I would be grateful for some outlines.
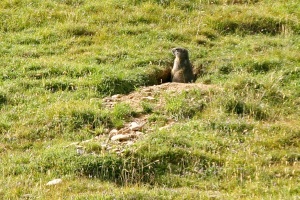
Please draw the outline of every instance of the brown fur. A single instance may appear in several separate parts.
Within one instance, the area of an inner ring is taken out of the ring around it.
[[[179,48],[173,48],[172,51],[175,56],[174,64],[171,73],[171,78],[172,82],[189,83],[194,82],[194,78],[193,69],[191,64],[189,60],[188,52],[186,49],[177,47]]]

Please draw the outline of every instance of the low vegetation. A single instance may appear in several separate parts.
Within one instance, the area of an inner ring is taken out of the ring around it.
[[[2,0],[0,4],[0,131],[0,199],[225,199],[298,199],[300,192],[299,186],[300,102],[300,59],[299,55],[300,41],[300,2],[296,0],[194,0],[190,1],[176,0],[109,0],[105,1],[87,0]],[[189,50],[191,61],[199,73],[196,83],[210,85],[209,89],[199,89],[171,91],[163,91],[152,101],[140,101],[141,110],[129,102],[119,102],[112,109],[103,105],[104,98],[117,94],[128,94],[143,87],[166,82],[166,70],[172,66],[173,58],[170,49],[181,45]],[[109,130],[122,128],[125,124],[142,116],[147,116],[144,136],[120,153],[106,152],[101,139],[83,143],[86,153],[80,155],[73,144],[99,137],[107,139]],[[63,183],[47,187],[46,182],[60,177]]]

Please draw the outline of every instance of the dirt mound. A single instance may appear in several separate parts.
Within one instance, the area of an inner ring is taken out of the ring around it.
[[[198,89],[202,91],[205,91],[211,88],[213,88],[213,86],[200,83],[174,83],[168,82],[170,83],[165,83],[160,85],[156,85],[145,87],[139,88],[138,90],[131,93],[127,95],[121,95],[119,94],[104,98],[103,102],[105,107],[109,107],[112,108],[116,103],[121,102],[129,103],[132,107],[139,108],[141,108],[141,102],[144,101],[156,101],[162,99],[160,98],[163,93],[179,93],[185,91],[193,90]],[[158,102],[155,103],[159,104],[157,106],[161,107],[163,103],[162,101]]]
[[[139,114],[131,119],[130,121],[124,124],[123,128],[118,129],[106,130],[106,134],[100,135],[92,139],[85,141],[73,143],[67,146],[76,145],[78,154],[90,153],[85,151],[85,146],[90,142],[100,142],[102,149],[101,153],[108,152],[113,152],[118,154],[122,154],[127,147],[133,144],[138,140],[142,138],[149,133],[155,129],[152,127],[157,127],[156,122],[149,122],[149,117],[151,116],[151,112],[149,113],[144,112],[142,106],[142,102],[146,102],[150,103],[155,106],[152,110],[163,110],[165,105],[165,95],[170,96],[175,96],[180,93],[185,91],[194,90],[199,90],[204,92],[214,87],[214,86],[197,83],[183,84],[185,83],[164,83],[164,84],[145,87],[140,88],[137,90],[127,95],[121,95],[119,94],[104,98],[103,101],[103,106],[109,109],[113,108],[117,103],[127,103]],[[168,129],[178,122],[170,118],[161,126],[159,126],[159,130]]]

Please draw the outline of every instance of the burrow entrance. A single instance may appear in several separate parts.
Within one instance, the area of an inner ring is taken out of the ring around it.
[[[146,86],[160,85],[161,84],[171,82],[171,66],[166,66],[168,67],[161,67],[151,70],[147,73],[141,74],[131,77],[122,78],[118,77],[109,76],[102,78],[98,84],[96,85],[96,89],[101,95],[106,96],[111,96],[115,94],[127,94],[135,90],[136,88]],[[202,67],[200,66],[198,67],[194,67],[193,70],[195,77],[195,81],[202,73]]]

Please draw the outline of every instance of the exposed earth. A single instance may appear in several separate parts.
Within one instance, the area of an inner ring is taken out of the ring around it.
[[[149,86],[140,88],[133,92],[129,94],[125,95],[117,94],[103,99],[103,106],[108,109],[112,109],[118,103],[126,103],[138,113],[137,116],[132,117],[130,121],[125,123],[123,128],[119,129],[105,130],[105,134],[96,137],[92,139],[80,142],[76,142],[67,146],[71,146],[75,145],[77,148],[77,153],[82,154],[86,153],[84,149],[86,144],[90,142],[101,142],[102,150],[106,152],[115,152],[120,154],[129,146],[139,139],[141,139],[150,132],[153,131],[153,127],[159,127],[159,131],[160,130],[169,128],[178,122],[171,118],[167,118],[164,124],[160,126],[155,123],[157,122],[150,122],[149,119],[150,113],[143,112],[143,102],[147,102],[154,106],[152,111],[163,110],[166,102],[165,96],[171,97],[174,96],[174,97],[182,92],[187,92],[191,90],[198,90],[202,92],[206,92],[210,89],[215,88],[215,86],[202,84],[203,83],[163,83],[165,84]],[[193,99],[188,100],[193,102]]]

